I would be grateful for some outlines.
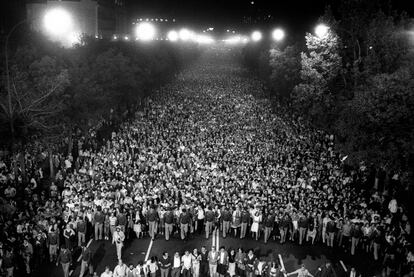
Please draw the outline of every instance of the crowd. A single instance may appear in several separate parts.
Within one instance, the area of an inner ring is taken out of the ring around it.
[[[300,245],[322,243],[329,247],[342,248],[352,256],[364,250],[383,266],[385,276],[399,276],[413,270],[414,258],[410,241],[410,225],[404,206],[393,197],[393,192],[362,191],[358,188],[364,177],[363,167],[356,169],[345,168],[340,155],[334,151],[334,137],[308,127],[301,121],[272,111],[271,103],[260,96],[263,89],[261,82],[244,76],[235,65],[213,60],[183,73],[172,83],[160,89],[158,93],[145,101],[144,109],[137,112],[134,118],[125,122],[99,148],[94,136],[75,138],[76,147],[66,155],[57,154],[52,159],[57,171],[49,185],[43,172],[48,159],[48,151],[36,143],[21,156],[4,156],[0,164],[1,203],[0,236],[1,270],[7,276],[15,276],[16,267],[29,274],[47,262],[60,263],[67,277],[73,253],[77,249],[82,248],[82,272],[91,271],[91,254],[86,245],[90,238],[97,240],[111,240],[116,245],[118,258],[122,261],[122,248],[125,240],[147,236],[169,240],[173,236],[186,240],[195,232],[209,237],[215,229],[224,237],[231,235],[243,239],[250,236],[255,240],[287,242],[292,241]],[[149,271],[135,276],[153,275],[149,266]]]

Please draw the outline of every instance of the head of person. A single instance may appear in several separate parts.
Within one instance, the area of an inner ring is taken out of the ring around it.
[[[106,266],[105,268],[105,272],[108,273],[110,272],[110,270],[109,266]]]
[[[163,256],[164,258],[168,258],[168,253],[167,252],[163,252]]]
[[[216,250],[215,246],[212,246],[211,249],[211,251],[215,251]]]
[[[118,265],[120,265],[120,267],[123,263],[122,259],[119,259],[118,261]]]

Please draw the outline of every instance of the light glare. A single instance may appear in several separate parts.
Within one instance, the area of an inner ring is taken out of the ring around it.
[[[329,30],[329,27],[324,24],[320,24],[316,26],[315,30],[315,34],[320,38],[322,38],[326,36]]]
[[[179,37],[178,33],[176,31],[172,30],[173,31],[170,31],[167,35],[168,40],[173,41],[177,41]]]
[[[251,36],[252,40],[254,41],[258,41],[262,39],[262,35],[260,31],[254,31]]]
[[[156,30],[154,26],[150,23],[145,22],[137,25],[136,30],[136,37],[140,40],[146,41],[151,40],[153,40],[156,34]]]
[[[69,33],[72,29],[73,27],[73,23],[71,15],[66,11],[65,10],[56,8],[57,9],[52,9],[48,11],[47,12],[44,17],[44,26],[47,32],[48,32],[53,35],[61,35]]]
[[[187,41],[191,39],[192,35],[192,33],[187,29],[181,29],[179,33],[179,38],[184,41]]]
[[[285,34],[283,30],[278,28],[273,31],[272,36],[275,41],[279,41],[283,40],[283,39],[285,36]]]

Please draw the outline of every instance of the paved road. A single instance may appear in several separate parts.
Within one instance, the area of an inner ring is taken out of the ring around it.
[[[276,242],[269,242],[268,244],[250,239],[241,240],[229,237],[227,239],[219,238],[219,245],[233,248],[242,247],[246,249],[255,249],[256,254],[262,257],[279,257],[280,254],[287,271],[292,271],[298,268],[300,264],[304,263],[311,273],[316,273],[319,266],[327,260],[331,260],[339,277],[346,275],[340,261],[344,261],[345,266],[349,269],[350,265],[359,264],[361,269],[365,271],[364,276],[373,276],[367,272],[373,272],[379,267],[364,255],[351,258],[341,250],[331,249],[319,245],[315,246],[308,245],[300,246],[292,243],[280,244]],[[240,105],[259,105],[264,100],[256,100],[250,97],[252,103],[243,103],[246,98],[240,96],[254,90],[250,87],[242,87],[238,92],[233,88],[234,82],[225,82],[217,83],[211,82],[211,78],[223,79],[223,76],[230,76],[235,73],[242,79],[241,69],[223,62],[231,56],[229,52],[224,53],[209,52],[197,63],[193,65],[170,86],[178,90],[171,92],[188,98],[192,101],[198,101],[197,96],[198,91],[192,91],[195,82],[202,82],[196,87],[208,92],[214,90],[222,96],[223,102],[232,99]],[[175,251],[182,252],[187,249],[191,250],[195,248],[200,249],[203,245],[209,247],[214,243],[211,238],[207,240],[203,237],[197,235],[186,241],[181,241],[177,237],[167,242],[162,238],[155,239],[149,249],[150,240],[146,238],[127,242],[123,252],[123,262],[136,264],[140,261],[144,261],[145,256],[160,256],[162,252],[167,251],[172,255]],[[93,241],[90,246],[93,253],[93,262],[95,270],[100,274],[106,265],[114,267],[117,261],[115,247],[107,241]],[[52,265],[45,267],[42,271],[42,276],[62,276],[61,268]],[[243,123],[237,115],[237,110],[235,110],[235,117],[229,117],[228,124],[241,124],[239,129],[243,132]],[[79,262],[74,262],[72,276],[78,276],[80,268]],[[203,97],[203,101],[209,98]],[[253,126],[257,129],[261,126]],[[253,83],[257,85],[257,80]]]

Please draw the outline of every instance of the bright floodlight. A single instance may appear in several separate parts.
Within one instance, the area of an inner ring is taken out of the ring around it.
[[[254,41],[258,41],[262,39],[262,35],[260,31],[254,31],[251,36],[252,40]]]
[[[138,24],[136,28],[136,37],[141,40],[147,41],[149,40],[153,40],[156,34],[156,30],[154,26],[151,23],[145,22]]]
[[[172,30],[173,31],[170,31],[167,35],[168,40],[173,41],[177,41],[179,37],[178,33],[176,31]]]
[[[71,15],[65,10],[58,8],[57,8],[47,11],[44,17],[44,26],[47,32],[48,32],[53,35],[59,35],[66,34],[71,31],[73,27],[73,23]]]
[[[285,36],[285,34],[283,30],[278,28],[273,31],[272,36],[275,41],[279,41],[283,40],[283,39]]]
[[[329,31],[329,27],[324,24],[320,24],[316,26],[315,30],[315,34],[320,38],[322,38],[327,35],[328,31]]]
[[[187,41],[191,39],[192,35],[191,31],[188,31],[190,30],[184,28],[179,31],[179,38],[184,41]]]

